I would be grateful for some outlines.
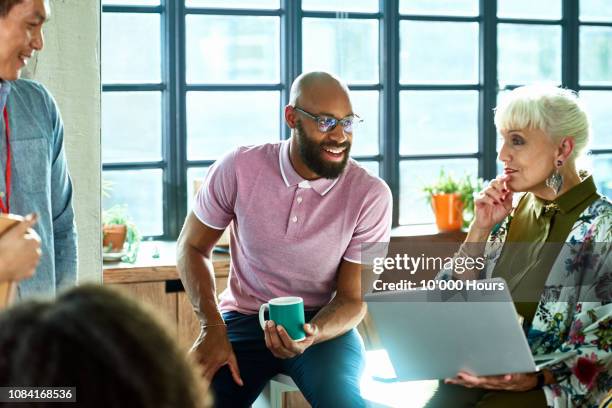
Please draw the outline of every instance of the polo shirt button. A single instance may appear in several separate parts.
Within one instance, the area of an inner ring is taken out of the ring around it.
[[[297,202],[298,204],[302,202],[303,198],[302,200],[302,197],[297,197]]]
[[[292,222],[296,223],[298,220],[297,216],[295,216],[292,218]]]

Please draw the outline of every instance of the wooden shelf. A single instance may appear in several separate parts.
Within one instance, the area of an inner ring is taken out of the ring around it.
[[[152,282],[160,282],[179,279],[178,273],[176,269],[176,243],[167,241],[142,242],[136,262],[134,264],[122,262],[105,263],[103,267],[103,280],[104,284],[118,284]],[[227,278],[229,274],[230,256],[227,254],[221,254],[213,253],[213,263],[216,278]]]

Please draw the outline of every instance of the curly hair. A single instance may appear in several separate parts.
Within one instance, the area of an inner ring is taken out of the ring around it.
[[[168,407],[198,408],[205,406],[203,386],[199,388],[194,369],[180,351],[173,340],[148,312],[135,302],[109,288],[97,285],[85,285],[68,291],[53,302],[32,301],[20,304],[0,314],[0,385],[5,386],[32,387],[76,387],[76,397],[80,407],[93,408],[131,407],[135,408]],[[58,403],[38,403],[39,407],[56,407]]]

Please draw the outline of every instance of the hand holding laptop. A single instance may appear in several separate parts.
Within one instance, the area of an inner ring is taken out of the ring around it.
[[[502,375],[488,376],[477,376],[461,371],[453,378],[445,379],[445,383],[459,385],[469,388],[478,388],[492,390],[519,391],[527,391],[535,388],[538,383],[537,373],[518,373]]]

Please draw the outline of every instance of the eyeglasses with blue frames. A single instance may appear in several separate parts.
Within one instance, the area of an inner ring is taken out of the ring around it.
[[[316,122],[320,132],[325,133],[331,132],[339,123],[345,133],[352,134],[354,127],[363,122],[363,120],[358,115],[354,114],[341,119],[337,119],[334,117],[323,115],[315,115],[302,109],[294,106],[293,109],[303,114]]]

